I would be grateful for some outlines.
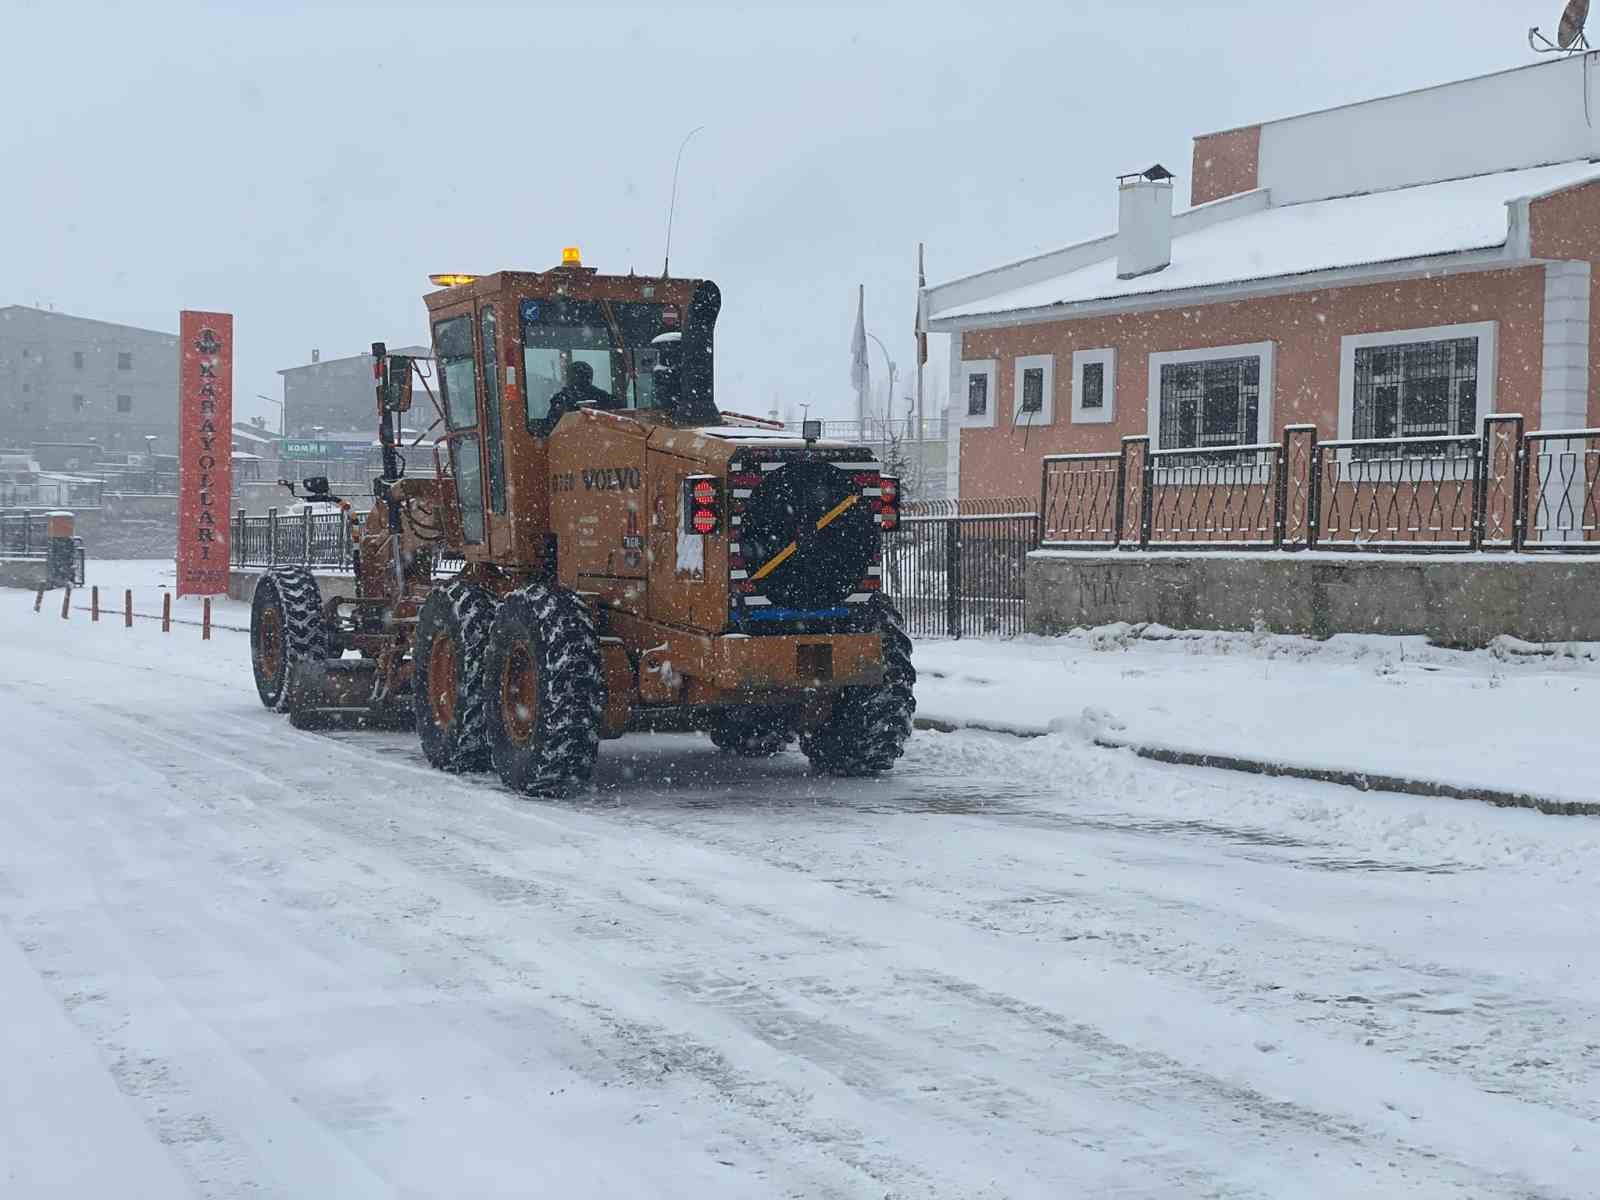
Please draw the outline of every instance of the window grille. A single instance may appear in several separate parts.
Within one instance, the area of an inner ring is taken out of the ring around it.
[[[1022,375],[1023,389],[1021,411],[1025,413],[1040,413],[1043,407],[1044,373],[1043,368],[1024,368]]]
[[[1161,368],[1159,449],[1198,448],[1250,444],[1257,440],[1260,385],[1260,358],[1253,356],[1163,364]]]
[[[984,373],[974,373],[968,377],[968,416],[984,416],[987,412],[988,390],[988,375]]]
[[[1353,437],[1357,439],[1470,435],[1477,431],[1478,341],[1476,337],[1357,348],[1354,358]],[[1360,448],[1366,455],[1399,453],[1399,448]],[[1437,453],[1447,453],[1450,444],[1437,444]]]
[[[1098,410],[1104,408],[1104,379],[1105,365],[1101,361],[1083,364],[1082,373],[1082,391],[1079,407],[1084,410],[1094,409]]]

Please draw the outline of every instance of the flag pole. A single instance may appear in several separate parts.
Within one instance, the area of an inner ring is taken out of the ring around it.
[[[926,336],[923,309],[923,291],[925,287],[924,244],[918,242],[918,287],[915,340],[916,350],[916,429],[914,437],[919,468],[926,464],[924,444],[926,427],[924,421],[924,366],[926,359]]]

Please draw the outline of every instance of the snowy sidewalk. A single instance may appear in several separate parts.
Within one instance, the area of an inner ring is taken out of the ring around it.
[[[1593,736],[1594,714],[1600,710],[1600,647],[1585,645],[1539,648],[1509,641],[1485,651],[1441,650],[1418,638],[1342,635],[1323,642],[1292,636],[1173,631],[1163,627],[1114,625],[1053,638],[917,643],[918,717],[938,723],[1029,733],[1052,732],[1191,755],[1234,756],[1297,768],[1391,775],[1465,789],[1493,789],[1579,803],[1600,801],[1600,745]]]
[[[1186,754],[1257,759],[1295,768],[1396,776],[1463,789],[1490,789],[1583,804],[1600,802],[1600,741],[1593,736],[1594,714],[1600,711],[1600,644],[1536,647],[1506,639],[1491,650],[1465,652],[1434,648],[1420,638],[1344,634],[1322,642],[1295,636],[1176,631],[1157,626],[1114,625],[1052,638],[917,642],[918,718],[936,723],[1026,733],[1051,733]],[[122,588],[133,587],[138,617],[159,616],[161,591],[174,583],[173,563],[159,560],[90,560],[88,582],[101,586],[102,621],[121,622]],[[217,628],[248,629],[249,605],[218,598],[212,605]],[[192,596],[173,603],[174,622],[198,624],[201,602]],[[86,588],[74,594],[75,610],[90,603]]]

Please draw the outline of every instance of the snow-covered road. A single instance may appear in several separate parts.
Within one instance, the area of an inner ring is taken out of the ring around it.
[[[9,1196],[528,1197],[1594,1196],[1600,1189],[1600,822],[1148,764],[1067,733],[1028,742],[990,734],[917,734],[899,772],[876,782],[814,780],[796,753],[763,764],[726,760],[694,737],[632,738],[605,746],[594,792],[570,803],[528,803],[485,779],[441,776],[403,735],[298,733],[256,705],[244,637],[34,616],[29,595],[0,591],[0,1128],[0,1194]]]

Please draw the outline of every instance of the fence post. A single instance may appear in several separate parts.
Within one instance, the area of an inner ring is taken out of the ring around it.
[[[268,521],[269,546],[267,558],[269,567],[276,565],[276,554],[278,538],[278,511],[276,506],[270,506],[267,513]]]
[[[1279,493],[1281,506],[1277,545],[1286,549],[1309,549],[1313,541],[1314,525],[1311,511],[1314,477],[1314,466],[1317,460],[1317,428],[1313,423],[1285,426],[1281,454],[1281,479]]]
[[[309,505],[302,513],[302,563],[309,566],[312,560],[312,546],[313,542],[312,523],[312,511]]]
[[[1149,503],[1151,486],[1149,467],[1149,437],[1145,435],[1123,437],[1121,445],[1121,459],[1119,465],[1119,511],[1118,546],[1131,545],[1143,548],[1148,545],[1150,533]]]
[[[961,552],[960,523],[959,515],[950,519],[946,525],[946,616],[947,632],[958,640],[961,636]]]
[[[1485,417],[1474,479],[1472,546],[1473,550],[1494,549],[1520,551],[1525,535],[1524,419],[1519,415],[1492,415]]]
[[[236,512],[235,522],[234,549],[235,566],[240,567],[245,566],[246,553],[244,547],[245,525],[245,508],[239,508]]]

